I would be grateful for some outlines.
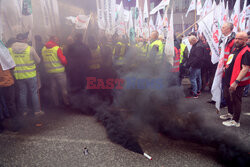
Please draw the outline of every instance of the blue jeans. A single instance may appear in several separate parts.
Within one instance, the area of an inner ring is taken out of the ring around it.
[[[17,93],[18,99],[18,104],[20,112],[28,112],[28,108],[27,101],[29,95],[32,103],[33,111],[34,112],[39,112],[40,110],[40,104],[38,94],[38,89],[37,85],[38,85],[37,81],[37,77],[32,78],[26,79],[16,80],[17,87],[18,89]]]
[[[197,92],[201,90],[202,85],[201,76],[201,69],[199,68],[194,68],[190,67],[190,80],[192,87],[192,91],[194,95],[197,95]]]
[[[244,89],[243,96],[247,96],[248,94],[248,92],[250,85],[249,83],[248,85],[246,85]]]

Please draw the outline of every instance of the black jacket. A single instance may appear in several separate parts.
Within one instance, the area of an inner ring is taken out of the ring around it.
[[[199,40],[198,41],[198,42],[192,46],[187,64],[187,67],[197,68],[201,68],[203,66],[204,56],[205,55],[205,51],[203,43]]]
[[[88,69],[88,61],[89,61],[91,57],[91,53],[89,48],[83,43],[79,41],[76,41],[76,42],[69,46],[65,55],[67,56],[68,65],[66,66],[67,68],[67,72],[71,87],[79,87],[84,88],[84,84],[85,82]]]

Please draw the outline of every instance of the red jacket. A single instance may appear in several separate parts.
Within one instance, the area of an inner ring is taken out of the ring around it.
[[[175,46],[174,48],[175,52],[175,56],[173,65],[172,72],[179,72],[180,57],[180,50],[178,50]]]
[[[67,65],[67,61],[65,56],[64,56],[62,51],[60,47],[57,51],[57,55],[62,64],[65,66]],[[54,47],[59,45],[57,44],[56,43],[52,41],[48,41],[45,45],[47,49],[53,48]]]
[[[233,49],[234,41],[234,39],[233,39],[225,46],[224,53],[224,65],[225,67],[229,56]]]
[[[236,58],[233,68],[232,74],[231,76],[230,85],[236,80],[241,70],[241,63],[242,57],[245,53],[246,51],[250,51],[250,48],[247,46],[245,46],[239,53]],[[241,81],[239,84],[239,86],[245,86],[249,84],[250,84],[250,71],[248,71],[246,75]]]

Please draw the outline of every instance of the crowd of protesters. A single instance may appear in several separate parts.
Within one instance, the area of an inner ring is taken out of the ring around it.
[[[13,121],[11,130],[16,131],[20,130],[19,117],[29,115],[39,116],[45,114],[40,107],[45,105],[55,107],[70,107],[71,103],[69,94],[86,89],[86,77],[106,78],[117,78],[119,73],[132,69],[139,65],[149,61],[159,66],[163,66],[167,60],[167,54],[164,53],[165,41],[163,37],[159,36],[158,31],[152,31],[149,41],[142,37],[138,37],[135,42],[131,42],[126,36],[119,36],[117,33],[110,37],[103,36],[99,38],[89,35],[85,41],[82,34],[77,33],[73,36],[69,36],[62,46],[58,37],[54,36],[50,37],[49,41],[44,44],[40,36],[35,36],[35,49],[28,42],[28,33],[19,34],[14,38],[9,39],[5,44],[16,65],[14,68],[4,71],[0,65],[0,89],[1,93],[0,100],[0,133],[4,128],[1,122],[5,118],[9,118]],[[219,116],[222,119],[227,120],[222,123],[227,126],[240,126],[239,122],[241,109],[241,97],[248,95],[249,79],[249,67],[250,63],[249,48],[249,33],[241,32],[235,35],[232,31],[232,23],[225,23],[222,28],[223,37],[220,41],[221,45],[225,45],[225,60],[224,64],[225,77],[223,77],[223,81],[222,107],[228,106],[228,114]],[[192,47],[190,51],[182,41],[182,36],[177,34],[175,38],[174,45],[175,55],[173,59],[172,70],[178,77],[177,85],[181,85],[184,78],[189,78],[191,83],[191,89],[190,93],[193,98],[197,99],[203,90],[211,90],[216,70],[218,65],[211,62],[211,52],[208,44],[204,36],[193,32],[189,34],[188,39]],[[98,94],[105,101],[113,102],[111,90],[88,90],[92,93]],[[125,58],[132,49],[137,56],[131,56],[129,63],[125,64]]]

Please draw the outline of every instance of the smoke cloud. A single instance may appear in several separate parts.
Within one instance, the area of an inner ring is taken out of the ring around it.
[[[131,67],[131,58],[137,53],[131,50],[126,53],[130,54],[124,56],[128,58],[124,60],[125,68],[118,71],[119,78],[135,78],[137,85],[129,89],[113,90],[113,95],[114,99],[112,104],[104,101],[98,97],[98,93],[94,95],[92,94],[80,93],[74,96],[79,101],[75,106],[83,111],[87,109],[91,110],[99,122],[101,122],[106,129],[108,137],[111,141],[120,145],[127,149],[143,155],[143,151],[138,142],[140,132],[144,129],[148,127],[152,128],[155,132],[159,132],[170,138],[198,143],[204,145],[213,147],[218,150],[218,157],[220,161],[228,166],[246,166],[250,165],[250,157],[248,153],[250,149],[246,145],[242,140],[230,131],[225,131],[225,128],[216,127],[213,123],[211,118],[205,114],[206,112],[201,105],[194,105],[184,100],[184,95],[182,87],[177,86],[177,76],[171,72],[171,68],[169,64],[159,64],[155,65],[151,61],[137,62],[137,66]],[[158,78],[162,83],[158,89],[151,89],[147,87],[147,81]],[[145,82],[139,83],[136,81],[143,78]],[[74,103],[78,101],[73,99]],[[124,88],[128,83],[125,83]]]

